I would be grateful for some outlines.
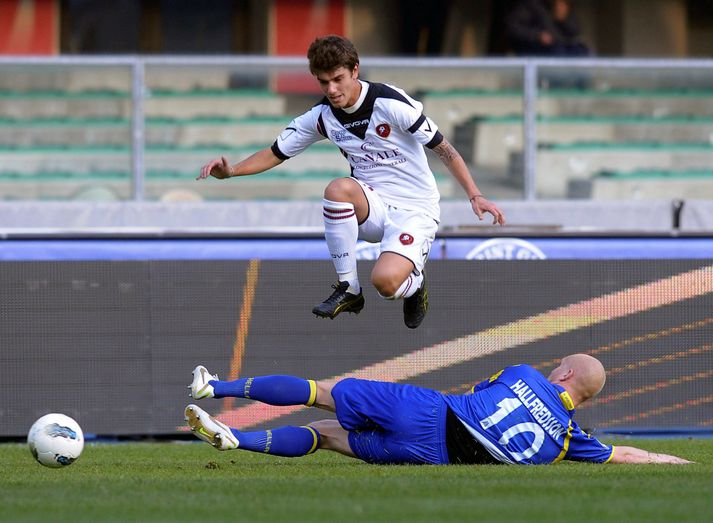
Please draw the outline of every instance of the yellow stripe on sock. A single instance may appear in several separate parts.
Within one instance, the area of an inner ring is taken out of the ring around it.
[[[319,442],[319,436],[315,430],[311,427],[307,426],[302,427],[305,428],[309,430],[312,434],[314,439],[313,444],[309,451],[306,453],[309,454],[313,453],[317,450],[317,446]]]
[[[309,384],[310,388],[310,393],[308,402],[304,404],[309,407],[313,406],[316,400],[317,390],[316,382],[313,380],[307,380]]]

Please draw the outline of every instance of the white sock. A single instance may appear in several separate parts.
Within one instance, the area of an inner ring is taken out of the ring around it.
[[[386,298],[389,299],[401,299],[411,297],[420,287],[423,281],[423,274],[421,271],[417,276],[413,271],[402,284],[393,296]]]
[[[359,282],[357,272],[357,265],[355,253],[358,234],[358,223],[353,204],[348,202],[337,202],[323,199],[323,215],[326,241],[339,281],[348,281],[350,286],[348,293],[358,294],[361,288]]]

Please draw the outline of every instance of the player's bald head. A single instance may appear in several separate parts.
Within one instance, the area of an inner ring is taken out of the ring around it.
[[[553,370],[548,378],[549,382],[560,384],[569,390],[570,394],[575,393],[579,399],[578,404],[597,395],[603,389],[606,379],[606,375],[605,370],[602,364],[598,359],[586,354],[580,353],[566,356],[561,361],[560,366]]]

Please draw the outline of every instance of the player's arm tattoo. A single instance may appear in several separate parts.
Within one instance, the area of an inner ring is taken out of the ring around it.
[[[459,154],[453,146],[445,138],[440,144],[433,149],[434,151],[445,165],[450,165],[455,159],[459,157]]]

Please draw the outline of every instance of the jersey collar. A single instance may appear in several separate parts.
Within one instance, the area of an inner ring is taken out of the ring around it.
[[[558,393],[559,398],[562,403],[567,410],[571,411],[575,410],[575,406],[570,394],[562,386],[555,384],[553,385]]]
[[[569,393],[566,390],[559,393],[559,395],[560,399],[567,410],[570,411],[574,410],[575,408],[573,401]]]
[[[359,80],[361,87],[361,92],[359,97],[355,104],[350,107],[346,107],[342,109],[346,114],[352,114],[359,110],[364,101],[366,97],[369,86],[365,81]]]

